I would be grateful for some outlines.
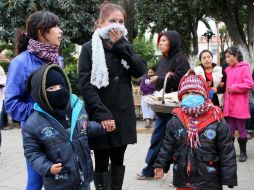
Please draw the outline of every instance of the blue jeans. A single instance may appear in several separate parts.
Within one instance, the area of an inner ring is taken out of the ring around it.
[[[89,184],[86,186],[78,189],[81,190],[92,190],[90,188],[90,184]]]
[[[27,170],[27,183],[26,190],[41,190],[42,188],[43,183],[42,178],[32,167],[30,163],[26,160]]]
[[[156,160],[159,153],[162,142],[164,138],[165,133],[167,124],[170,119],[173,116],[170,114],[164,114],[160,113],[157,117],[154,130],[152,135],[151,137],[150,146],[148,150],[145,162],[147,163],[147,165],[142,171],[142,175],[146,176],[147,177],[153,177],[154,175],[154,170],[153,166]]]

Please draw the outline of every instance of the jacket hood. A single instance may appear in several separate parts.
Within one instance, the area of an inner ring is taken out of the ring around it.
[[[62,74],[64,78],[70,93],[71,95],[71,86],[69,80],[67,76],[62,69],[58,65],[54,64],[44,64],[29,77],[27,81],[27,85],[26,89],[28,94],[30,94],[32,98],[41,108],[47,112],[52,114],[53,112],[53,108],[51,107],[47,98],[46,91],[46,80],[49,70],[53,69],[58,71]]]
[[[168,53],[168,57],[166,58],[170,58],[172,57],[180,51],[181,45],[181,40],[180,35],[177,31],[173,30],[169,30],[171,31],[167,31],[162,33],[158,36],[157,44],[159,44],[160,39],[163,35],[167,37],[169,40],[170,44],[170,48]]]
[[[243,61],[239,62],[239,63],[235,65],[235,67],[248,66],[249,66],[249,63],[245,61]]]

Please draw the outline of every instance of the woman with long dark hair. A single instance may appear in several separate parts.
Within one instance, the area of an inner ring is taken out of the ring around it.
[[[223,105],[222,97],[225,90],[226,75],[222,67],[217,65],[216,64],[212,62],[213,56],[212,52],[209,50],[203,50],[199,55],[199,59],[202,65],[195,67],[195,71],[197,75],[200,74],[206,81],[209,88],[209,97],[212,101],[214,105],[221,106]]]
[[[58,27],[59,19],[55,14],[47,11],[39,11],[32,14],[27,18],[25,31],[20,30],[16,33],[15,42],[14,40],[16,57],[12,59],[9,67],[6,90],[6,95],[5,104],[6,112],[10,114],[12,118],[22,123],[21,124],[22,129],[26,120],[34,110],[33,109],[33,101],[30,96],[26,92],[26,82],[28,78],[33,72],[44,64],[51,63],[61,64],[59,54],[59,48],[62,35],[62,30]],[[27,160],[27,185],[26,190],[40,190],[42,187],[42,179],[40,175],[35,172]]]

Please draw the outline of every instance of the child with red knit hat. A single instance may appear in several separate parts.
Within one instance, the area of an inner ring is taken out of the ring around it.
[[[230,188],[237,186],[236,161],[236,156],[234,146],[230,136],[229,129],[223,117],[223,115],[219,107],[213,105],[208,96],[208,89],[205,81],[200,75],[196,75],[194,71],[190,70],[181,80],[178,89],[178,98],[180,103],[180,107],[173,110],[173,115],[167,126],[166,132],[161,149],[154,167],[155,178],[161,178],[169,169],[171,163],[173,163],[173,183],[177,190],[193,190],[197,189],[216,190],[222,190],[222,185],[226,185]]]

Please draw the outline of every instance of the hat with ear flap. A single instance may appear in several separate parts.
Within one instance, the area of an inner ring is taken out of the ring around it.
[[[178,89],[178,98],[180,102],[182,100],[182,96],[189,91],[193,91],[199,93],[203,95],[206,100],[208,97],[208,88],[205,79],[200,75],[196,75],[194,71],[195,70],[190,69],[182,78],[179,84]]]

